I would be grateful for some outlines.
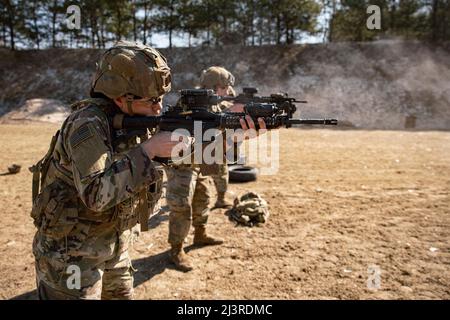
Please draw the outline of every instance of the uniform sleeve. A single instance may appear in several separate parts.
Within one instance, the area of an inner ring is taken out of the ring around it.
[[[84,204],[91,210],[98,212],[105,211],[129,198],[135,193],[160,178],[158,172],[140,145],[136,146],[120,158],[113,161],[112,154],[112,147],[109,141],[108,124],[106,118],[87,112],[85,112],[72,122],[66,136],[66,142],[68,153],[71,157],[72,169],[75,186]]]

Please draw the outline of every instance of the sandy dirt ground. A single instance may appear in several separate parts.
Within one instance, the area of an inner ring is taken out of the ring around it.
[[[276,176],[261,176],[257,182],[230,185],[235,194],[249,190],[259,192],[270,204],[271,214],[268,223],[261,227],[238,227],[228,220],[223,210],[211,211],[209,231],[226,239],[225,245],[198,249],[192,247],[192,234],[188,237],[187,250],[197,266],[192,272],[184,273],[175,270],[168,260],[168,212],[152,218],[150,231],[141,235],[132,253],[135,275],[136,296],[140,299],[415,299],[450,299],[450,132],[354,131],[281,129],[280,171]],[[0,124],[0,172],[5,172],[9,164],[17,163],[23,166],[19,175],[0,175],[0,297],[4,299],[36,299],[31,241],[35,230],[29,215],[31,204],[31,173],[26,169],[46,152],[51,135],[58,126],[47,124]],[[379,284],[373,276],[372,269],[381,271]],[[376,285],[368,289],[367,283]]]

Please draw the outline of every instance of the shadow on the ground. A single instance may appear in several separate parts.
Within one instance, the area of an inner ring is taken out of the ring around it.
[[[189,253],[190,251],[200,249],[205,247],[206,246],[192,244],[191,245],[184,247],[184,249],[185,253]]]
[[[38,300],[37,291],[38,290],[34,290],[16,296],[11,298],[10,300]]]
[[[134,287],[136,287],[147,281],[151,279],[155,276],[162,273],[167,269],[176,270],[174,264],[170,260],[169,255],[170,249],[152,256],[147,257],[138,259],[132,261],[133,267],[137,270],[134,275]],[[203,247],[201,246],[197,246],[192,244],[184,248],[186,253],[198,249]]]
[[[134,275],[134,287],[136,287],[147,281],[151,279],[155,276],[162,273],[167,269],[175,269],[175,266],[170,262],[169,257],[169,250],[150,256],[138,259],[132,261],[133,267],[137,270]]]
[[[158,227],[161,223],[168,220],[169,219],[168,210],[167,206],[161,208],[161,212],[153,216],[149,219],[148,225],[149,229],[154,229]]]

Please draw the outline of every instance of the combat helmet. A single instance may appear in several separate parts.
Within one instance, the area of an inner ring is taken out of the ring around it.
[[[252,226],[267,222],[270,214],[268,205],[266,201],[258,194],[254,192],[249,192],[235,198],[233,207],[227,212],[229,219],[243,225],[248,226]]]
[[[217,86],[221,87],[232,86],[234,85],[235,78],[229,71],[222,67],[217,66],[213,66],[203,71],[200,78],[200,84],[202,88],[209,89],[216,89]]]
[[[159,97],[171,90],[171,74],[165,57],[158,51],[151,47],[133,42],[124,41],[120,41],[105,52],[102,56],[97,64],[97,68],[91,86],[91,94],[100,93],[111,99],[117,98],[121,96],[127,96],[128,101],[132,99],[128,97],[151,98]]]

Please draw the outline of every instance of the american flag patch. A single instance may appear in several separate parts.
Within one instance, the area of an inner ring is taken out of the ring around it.
[[[92,137],[94,135],[91,129],[88,125],[89,124],[84,124],[86,125],[81,126],[72,136],[70,139],[70,143],[72,148],[75,148],[81,143]]]

